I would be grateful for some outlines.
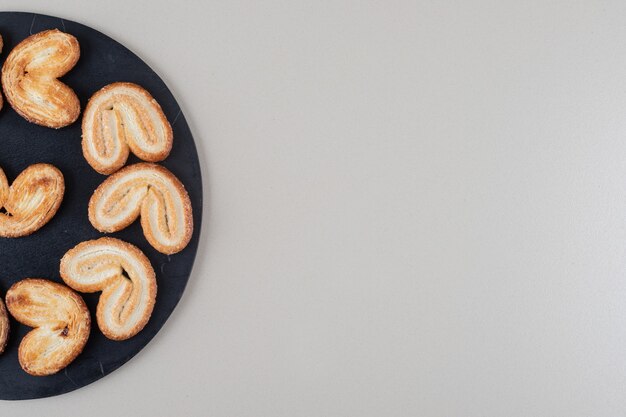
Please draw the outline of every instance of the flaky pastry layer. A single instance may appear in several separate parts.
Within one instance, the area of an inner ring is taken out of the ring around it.
[[[0,53],[2,52],[3,46],[3,39],[1,35],[0,36]],[[0,94],[0,109],[2,109],[3,105],[3,101],[2,94]]]
[[[65,283],[76,291],[88,293],[102,291],[97,308],[97,320],[99,328],[106,337],[113,340],[126,340],[136,335],[147,324],[153,310],[156,298],[157,288],[155,273],[147,257],[135,246],[114,238],[104,237],[99,239],[83,242],[68,251],[61,260],[60,273]]]
[[[65,188],[63,175],[57,168],[49,164],[36,164],[28,167],[20,174],[10,187],[5,173],[0,167],[0,209],[0,237],[19,237],[28,235],[34,232],[51,220],[58,210],[63,198]]]
[[[177,253],[186,247],[191,238],[193,230],[193,222],[191,202],[183,184],[167,169],[159,165],[148,163],[139,163],[124,168],[109,177],[96,189],[89,202],[89,220],[98,231],[110,233],[122,230],[141,216],[141,223],[144,234],[149,243],[160,252],[166,254]]]
[[[72,89],[57,79],[74,67],[80,56],[80,49],[78,41],[74,36],[54,29],[32,35],[20,42],[9,54],[2,68],[2,87],[7,100],[15,111],[31,123],[53,128],[60,128],[68,125],[76,121],[80,113],[80,101]]]
[[[6,295],[6,306],[13,317],[19,322],[33,328],[21,341],[18,352],[19,363],[25,372],[35,376],[50,375],[56,373],[70,364],[82,351],[89,337],[91,321],[89,312],[82,298],[68,287],[45,279],[28,278],[14,284],[8,291]]]
[[[144,161],[155,162],[164,160],[171,152],[173,136],[172,129],[159,104],[145,89],[134,83],[118,82],[106,86],[94,94],[90,99],[85,109],[82,121],[82,147],[84,156],[89,164],[99,173],[108,175],[122,168],[131,152]]]
[[[9,334],[10,326],[8,315],[4,302],[0,298],[0,354],[4,352],[8,338]]]

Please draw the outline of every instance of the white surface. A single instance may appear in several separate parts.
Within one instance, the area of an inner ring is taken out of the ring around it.
[[[470,1],[336,1],[206,2],[110,0],[106,2],[0,0],[1,9],[35,11],[66,17],[99,29],[133,49],[163,77],[179,100],[196,136],[203,165],[207,203],[200,255],[182,302],[157,338],[131,362],[99,382],[59,398],[0,404],[1,416],[421,416],[617,416],[626,411],[626,2]]]

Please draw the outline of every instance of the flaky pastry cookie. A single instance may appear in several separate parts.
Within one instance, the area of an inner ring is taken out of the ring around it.
[[[141,216],[141,223],[144,234],[149,243],[158,251],[165,254],[177,253],[186,247],[192,235],[193,223],[191,202],[183,184],[167,169],[159,165],[148,163],[139,163],[124,168],[107,178],[95,191],[90,200],[88,211],[90,223],[99,231],[109,233],[122,230]]]
[[[31,234],[47,223],[56,213],[62,201],[65,189],[63,175],[57,168],[51,165],[42,163],[29,166],[18,176],[10,187],[7,178],[0,167],[0,209],[4,209],[0,213],[0,237],[19,237]]]
[[[3,301],[0,298],[0,354],[4,352],[9,335],[10,325],[7,311]]]
[[[6,304],[9,311],[14,318],[21,323],[34,328],[21,341],[18,352],[19,362],[24,371],[35,376],[51,375],[66,367],[81,353],[89,337],[91,321],[89,312],[82,298],[68,287],[48,280],[28,278],[16,283],[8,290],[6,297]]]
[[[78,119],[80,112],[80,101],[72,89],[57,79],[65,74],[74,67],[78,60],[80,55],[79,43],[74,36],[55,29],[38,33],[30,36],[18,44],[9,54],[2,68],[2,86],[7,100],[16,112],[30,122],[40,125],[53,128],[59,128],[69,125]]]
[[[2,52],[3,46],[3,39],[1,35],[0,36],[0,53]],[[2,94],[0,94],[0,109],[2,109],[3,105],[3,101]]]
[[[89,164],[99,173],[108,175],[123,167],[127,160],[130,151],[143,161],[156,162],[164,160],[171,152],[173,135],[172,129],[159,104],[145,89],[133,83],[117,82],[106,86],[94,94],[90,99],[85,109],[82,121],[82,147],[84,156]]]
[[[114,238],[104,237],[99,239],[83,242],[68,251],[61,260],[60,274],[66,284],[77,291],[87,293],[102,291],[97,308],[97,322],[100,329],[107,338],[114,340],[125,340],[134,336],[145,327],[150,317],[156,300],[157,285],[154,271],[147,257],[135,246]]]

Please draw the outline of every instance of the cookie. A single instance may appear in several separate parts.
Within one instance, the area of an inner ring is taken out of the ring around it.
[[[191,202],[183,184],[167,169],[159,165],[148,163],[139,163],[124,168],[109,177],[96,189],[89,202],[88,213],[91,224],[99,231],[108,233],[120,231],[132,223],[140,216],[143,233],[150,244],[158,251],[165,254],[174,254],[185,248],[191,239],[193,228],[193,223]]]
[[[0,354],[4,352],[9,335],[10,325],[7,311],[3,301],[0,298]]]
[[[60,128],[71,124],[76,121],[80,113],[80,101],[72,89],[57,79],[64,75],[74,67],[80,56],[80,50],[78,40],[73,36],[55,29],[38,33],[30,36],[18,44],[8,55],[2,69],[2,87],[7,100],[14,110],[29,122],[52,128]]]
[[[48,164],[36,164],[28,167],[18,176],[10,187],[6,176],[0,167],[0,237],[19,237],[28,235],[34,232],[50,221],[57,211],[63,198],[65,188],[63,174],[55,167]]]
[[[157,101],[143,88],[136,84],[124,82],[117,82],[104,87],[91,97],[85,109],[82,121],[82,148],[85,159],[97,172],[107,175],[117,171],[125,165],[130,151],[142,160],[150,162],[163,161],[169,154],[172,147],[173,135],[171,126]]]
[[[147,323],[153,310],[156,298],[157,288],[155,273],[147,257],[135,246],[114,238],[104,237],[99,239],[83,242],[68,251],[61,260],[60,273],[63,280],[68,286],[79,292],[88,293],[102,291],[98,304],[96,317],[99,328],[106,337],[113,340],[126,340],[136,335]]]
[[[1,35],[0,36],[0,53],[2,52],[3,46],[3,39]],[[3,105],[3,101],[2,94],[0,94],[0,109],[2,109]]]
[[[89,312],[82,298],[68,287],[48,280],[29,278],[15,283],[8,291],[6,297],[6,305],[11,315],[19,322],[33,328],[22,340],[19,346],[18,355],[19,362],[24,371],[35,376],[41,376],[54,374],[69,365],[82,351],[89,337],[91,321]]]

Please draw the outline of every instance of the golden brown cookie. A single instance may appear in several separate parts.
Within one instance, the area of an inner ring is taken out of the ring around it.
[[[177,253],[186,247],[192,235],[193,223],[191,202],[183,184],[167,169],[159,165],[148,163],[139,163],[124,168],[109,177],[96,189],[89,202],[89,220],[98,231],[110,233],[124,229],[140,216],[142,228],[148,242],[161,253],[170,254]]]
[[[72,89],[57,79],[65,74],[74,67],[80,56],[80,50],[78,40],[73,36],[55,29],[38,33],[30,36],[18,44],[9,54],[2,68],[2,86],[7,100],[14,110],[28,121],[40,125],[53,128],[60,128],[71,124],[76,121],[80,113],[80,101]]]
[[[0,36],[0,53],[2,52],[3,46],[3,39],[1,35]],[[2,94],[0,94],[0,109],[2,109],[3,105],[3,101]]]
[[[65,188],[63,174],[55,167],[48,164],[36,164],[30,166],[19,175],[10,187],[7,178],[0,167],[0,218],[0,237],[19,237],[31,234],[47,223],[56,213],[62,201]]]
[[[90,99],[85,109],[82,121],[82,146],[84,156],[89,164],[99,173],[108,175],[122,168],[131,152],[144,161],[155,162],[164,160],[171,152],[173,135],[172,129],[159,104],[145,89],[133,83],[118,82],[106,86],[94,94]]]
[[[7,311],[5,307],[4,302],[0,298],[0,354],[4,352],[9,335],[10,325]]]
[[[29,278],[15,283],[8,291],[6,297],[7,308],[13,317],[21,323],[33,328],[21,341],[18,352],[18,356],[21,367],[28,373],[35,376],[51,375],[66,367],[81,353],[89,337],[91,320],[89,312],[82,298],[68,287],[48,280]]]
[[[104,237],[99,239],[83,242],[68,251],[61,260],[60,273],[65,283],[76,291],[87,293],[102,291],[97,308],[97,320],[99,328],[106,337],[113,340],[126,340],[136,335],[147,323],[153,310],[156,298],[157,288],[155,273],[147,257],[135,246],[114,238]]]

